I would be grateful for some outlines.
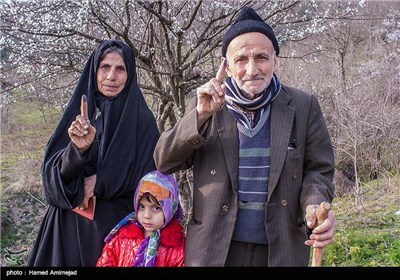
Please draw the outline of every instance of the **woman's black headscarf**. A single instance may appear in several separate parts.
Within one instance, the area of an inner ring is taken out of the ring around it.
[[[116,46],[122,50],[127,71],[127,80],[124,88],[117,96],[109,98],[103,96],[101,110],[103,121],[103,127],[99,149],[97,164],[97,180],[95,190],[95,195],[107,200],[120,195],[126,195],[127,188],[131,189],[128,194],[133,196],[134,191],[142,175],[151,170],[155,169],[154,161],[152,156],[154,148],[159,136],[157,125],[153,115],[146,103],[137,83],[137,78],[134,54],[129,46],[122,42],[114,40],[107,40],[94,50],[86,64],[71,99],[66,108],[59,123],[47,145],[42,170],[43,181],[45,189],[52,188],[52,184],[57,185],[62,179],[58,173],[53,172],[60,156],[70,142],[67,131],[71,124],[80,113],[80,105],[82,94],[87,95],[88,103],[88,115],[91,123],[95,123],[96,111],[96,103],[102,95],[98,93],[96,74],[101,58],[105,50],[112,46]],[[63,208],[77,207],[78,201],[64,199],[71,196],[81,187],[86,174],[82,172],[69,188],[68,194],[63,190],[46,192],[47,199],[51,205]]]

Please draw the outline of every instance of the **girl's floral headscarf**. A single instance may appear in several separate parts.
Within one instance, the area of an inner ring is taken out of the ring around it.
[[[179,200],[179,192],[177,183],[175,179],[172,175],[166,175],[158,171],[152,171],[148,173],[140,180],[135,192],[134,201],[134,210],[136,211],[129,214],[115,226],[108,236],[104,239],[107,243],[116,233],[121,227],[128,223],[133,223],[142,228],[143,228],[139,223],[135,214],[138,210],[138,203],[140,199],[145,193],[149,193],[156,198],[163,210],[165,219],[163,226],[160,228],[164,228],[171,220],[174,217],[181,221],[182,219],[182,209]],[[146,238],[139,247],[134,260],[132,266],[154,266],[159,244],[160,230],[159,229]]]

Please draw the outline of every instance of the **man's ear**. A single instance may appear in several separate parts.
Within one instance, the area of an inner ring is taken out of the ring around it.
[[[274,67],[274,71],[278,70],[279,66],[279,59],[277,55],[275,53],[274,58],[274,62],[273,63]]]
[[[225,70],[228,77],[232,77],[232,76],[229,63],[227,59],[225,59],[226,69]]]

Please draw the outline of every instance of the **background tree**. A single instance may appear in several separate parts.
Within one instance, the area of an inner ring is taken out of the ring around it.
[[[363,7],[358,9],[352,14],[343,14],[345,1],[325,3],[333,6],[340,18],[339,23],[319,34],[303,41],[299,44],[290,41],[291,57],[296,59],[287,60],[280,66],[281,77],[318,96],[323,108],[335,149],[337,174],[342,175],[353,181],[351,188],[354,192],[356,205],[362,206],[362,196],[364,183],[379,177],[389,177],[399,172],[400,131],[400,100],[399,41],[400,43],[399,3],[367,1]],[[306,47],[307,43],[313,45],[314,53]],[[306,55],[299,55],[299,50],[305,50]],[[335,187],[340,189],[340,184]]]
[[[98,43],[109,38],[118,38],[129,44],[133,49],[137,58],[140,85],[155,113],[161,132],[183,115],[187,98],[197,86],[208,80],[214,74],[220,60],[220,43],[224,33],[242,6],[252,5],[275,30],[282,45],[292,42],[304,42],[307,38],[314,37],[338,24],[340,18],[352,16],[359,8],[358,3],[348,3],[337,6],[317,2],[285,1],[134,1],[125,0],[103,1],[83,1],[35,0],[8,2],[2,4],[2,50],[8,55],[8,59],[3,61],[5,70],[1,79],[8,82],[1,93],[11,95],[11,90],[22,86],[26,90],[13,95],[12,99],[23,98],[36,98],[44,106],[55,106],[62,110],[72,91],[87,56]],[[319,52],[313,46],[309,46],[307,54]]]
[[[329,105],[325,107],[329,115],[334,145],[336,153],[336,164],[338,169],[346,171],[355,182],[354,187],[356,205],[362,205],[362,186],[364,182],[391,174],[398,173],[399,167],[400,129],[399,125],[400,117],[399,94],[400,84],[398,68],[399,63],[398,48],[399,34],[399,22],[395,23],[390,19],[398,18],[400,14],[397,9],[389,9],[389,3],[383,4],[372,2],[365,9],[363,14],[358,15],[356,20],[343,22],[340,26],[323,37],[324,43],[334,59],[336,67],[332,68],[338,78],[331,91]],[[376,24],[378,20],[383,20],[383,25]]]

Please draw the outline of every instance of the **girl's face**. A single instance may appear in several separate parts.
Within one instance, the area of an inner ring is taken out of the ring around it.
[[[127,80],[127,72],[125,64],[122,56],[116,52],[112,52],[105,55],[104,59],[100,63],[99,67],[97,71],[97,85],[99,90],[104,96],[111,97],[115,96],[121,92],[125,85]]]
[[[144,196],[139,200],[138,207],[138,212],[137,216],[138,218],[138,222],[142,225],[144,229],[145,237],[150,236],[152,232],[159,229],[163,226],[165,217],[164,218],[164,213],[162,207],[156,202],[152,202],[148,201]]]

